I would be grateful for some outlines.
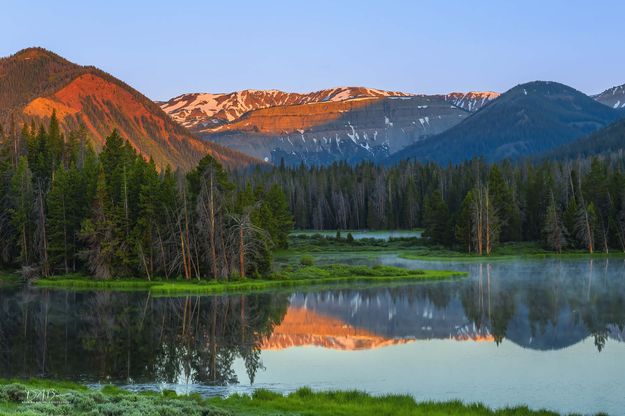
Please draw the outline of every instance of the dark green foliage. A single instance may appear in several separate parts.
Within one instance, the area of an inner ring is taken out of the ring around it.
[[[435,191],[425,200],[424,215],[424,225],[426,229],[424,236],[434,243],[438,244],[447,245],[451,243],[453,236],[450,225],[451,221],[447,205],[439,191]]]
[[[430,242],[471,252],[479,252],[480,245],[486,254],[501,243],[525,241],[546,241],[545,229],[549,204],[562,224],[561,245],[573,249],[588,249],[588,239],[578,232],[581,207],[593,203],[592,230],[593,249],[604,252],[615,248],[625,251],[625,158],[584,159],[573,162],[509,163],[490,164],[477,159],[454,166],[442,167],[431,163],[405,162],[396,166],[384,167],[366,163],[354,166],[339,164],[323,167],[278,168],[238,173],[237,183],[260,187],[279,186],[284,192],[291,211],[295,213],[295,228],[328,230],[345,229],[377,229],[388,227],[403,229],[426,228],[424,235]]]
[[[308,255],[305,255],[300,258],[300,264],[304,266],[312,266],[314,263],[314,259],[312,256]]]
[[[262,275],[270,271],[271,247],[285,247],[292,222],[284,194],[278,186],[254,194],[249,187],[236,188],[221,165],[212,156],[207,156],[187,175],[167,169],[159,172],[153,160],[145,160],[115,129],[108,138],[99,156],[87,145],[84,129],[80,129],[65,136],[61,133],[58,120],[53,112],[47,128],[24,125],[19,134],[13,126],[9,135],[2,133],[0,146],[0,266],[21,267],[24,275],[30,276],[77,272],[86,272],[100,279],[119,277],[147,277],[224,278]]]

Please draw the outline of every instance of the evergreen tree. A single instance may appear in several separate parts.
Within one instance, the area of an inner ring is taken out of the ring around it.
[[[100,169],[98,176],[95,196],[92,207],[92,212],[91,217],[85,220],[82,225],[81,236],[86,246],[83,255],[90,270],[97,279],[109,279],[116,275],[115,270],[115,257],[117,249],[116,233],[115,226],[111,218],[109,197],[107,193],[107,189],[104,171]]]
[[[32,263],[32,225],[33,221],[32,214],[32,208],[34,204],[33,179],[32,173],[29,167],[28,160],[24,157],[20,157],[17,168],[11,180],[11,208],[9,209],[12,224],[18,235],[17,240],[17,244],[19,248],[19,261],[23,267]]]
[[[550,196],[543,228],[544,241],[547,247],[559,253],[560,253],[567,243],[566,232],[561,220],[561,215],[552,191]]]
[[[455,221],[455,235],[456,241],[460,243],[464,250],[471,254],[472,251],[473,244],[472,231],[473,228],[471,211],[474,204],[474,200],[472,191],[469,191],[464,198],[458,214]]]
[[[448,208],[439,191],[435,191],[430,197],[426,199],[424,210],[424,221],[425,229],[424,236],[434,243],[448,245],[452,236],[450,224],[449,212]]]

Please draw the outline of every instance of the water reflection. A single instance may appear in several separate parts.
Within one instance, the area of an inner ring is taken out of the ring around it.
[[[29,289],[2,291],[0,329],[0,371],[2,376],[41,377],[95,381],[198,383],[220,385],[239,382],[231,367],[236,357],[244,359],[249,379],[253,380],[260,363],[260,345],[271,333],[274,326],[282,320],[288,301],[286,296],[266,295],[168,298],[153,298],[147,293],[113,293],[91,292],[79,293]]]
[[[508,342],[536,351],[565,349],[591,336],[597,351],[601,351],[609,339],[621,343],[625,338],[625,264],[621,261],[587,262],[546,260],[484,264],[456,264],[451,267],[468,270],[471,276],[468,280],[384,288],[204,297],[155,298],[146,293],[113,293],[91,292],[78,293],[21,288],[0,288],[0,376],[46,377],[98,382],[149,383],[161,382],[182,384],[231,385],[240,381],[234,367],[237,360],[243,363],[248,381],[253,383],[262,364],[262,350],[278,352],[298,347],[311,346],[344,351],[364,350],[437,340],[454,343],[483,341],[497,345]],[[425,265],[390,257],[381,260],[418,268]],[[426,263],[427,267],[450,268],[449,264]],[[394,348],[382,348],[392,354]]]

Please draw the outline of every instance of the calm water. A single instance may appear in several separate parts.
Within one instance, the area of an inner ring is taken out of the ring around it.
[[[401,238],[422,237],[422,231],[397,230],[381,231],[364,231],[360,230],[356,231],[348,231],[342,230],[341,235],[344,239],[350,232],[354,239],[358,240],[368,238],[384,240],[388,240],[391,238]],[[319,234],[323,236],[332,237],[336,237],[336,230],[304,230],[300,231],[294,231],[292,235],[305,235],[310,236]]]
[[[399,287],[225,296],[155,298],[146,293],[76,293],[23,288],[0,288],[0,377],[34,376],[78,380],[89,383],[117,383],[137,389],[173,388],[181,392],[198,391],[204,394],[226,394],[260,387],[287,392],[305,385],[318,389],[360,389],[375,393],[408,393],[419,399],[480,401],[495,407],[520,404],[562,411],[623,413],[625,404],[625,266],[623,260],[568,261],[546,260],[477,264],[417,262],[384,255],[376,260],[355,258],[353,262],[378,262],[415,267],[459,269],[470,271],[470,279]]]

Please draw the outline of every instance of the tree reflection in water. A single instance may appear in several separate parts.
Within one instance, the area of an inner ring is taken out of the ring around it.
[[[262,347],[276,349],[305,345],[345,349],[373,348],[419,340],[438,339],[457,341],[513,342],[525,348],[548,350],[565,348],[591,336],[600,352],[610,338],[622,342],[625,324],[625,266],[622,261],[602,260],[586,262],[561,262],[557,261],[481,264],[470,265],[471,278],[463,281],[410,285],[402,287],[298,292],[291,294],[275,293],[223,296],[153,297],[148,293],[78,292],[53,291],[25,288],[0,288],[0,377],[46,377],[94,382],[151,383],[199,383],[209,385],[225,385],[239,383],[233,364],[241,359],[251,383],[260,368]]]
[[[26,289],[15,290],[3,290],[1,301],[0,337],[1,341],[0,368],[3,376],[67,378],[96,382],[118,381],[127,382],[189,382],[220,385],[238,382],[232,368],[233,360],[239,356],[245,363],[249,378],[253,380],[260,365],[260,345],[285,314],[288,301],[287,296],[264,294],[241,296],[154,298],[147,293],[71,292]]]

